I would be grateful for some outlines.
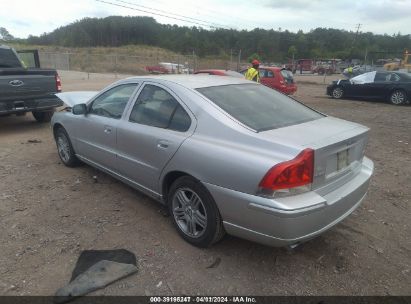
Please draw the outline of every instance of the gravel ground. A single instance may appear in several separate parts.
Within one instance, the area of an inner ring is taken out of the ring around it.
[[[350,217],[321,236],[291,251],[281,248],[270,248],[226,235],[223,241],[208,249],[200,249],[190,246],[178,236],[164,210],[158,203],[104,174],[86,165],[74,169],[68,168],[60,163],[49,126],[36,123],[32,117],[0,117],[0,295],[51,295],[68,282],[80,251],[88,249],[111,249],[124,248],[136,253],[140,272],[93,294],[116,295],[246,294],[259,295],[411,295],[411,244],[410,240],[411,162],[411,106],[399,107],[381,103],[345,100],[336,101],[326,97],[322,78],[312,82],[307,76],[299,83],[298,99],[324,113],[363,124],[372,129],[367,154],[375,163],[375,173],[366,200]],[[94,77],[81,79],[65,75],[63,79],[64,90],[97,90],[113,81],[113,77]]]

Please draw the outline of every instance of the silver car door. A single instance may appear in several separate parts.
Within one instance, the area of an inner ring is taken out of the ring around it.
[[[117,126],[127,104],[137,87],[135,83],[122,84],[109,89],[98,96],[88,105],[88,113],[80,118],[76,127],[77,138],[76,149],[78,154],[83,157],[92,162],[111,170],[116,171],[116,146]]]
[[[159,193],[158,184],[159,177],[164,167],[176,152],[185,139],[190,136],[195,128],[195,118],[186,106],[172,91],[162,85],[146,82],[142,88],[130,112],[128,119],[122,120],[118,126],[117,135],[118,163],[118,167],[121,174],[131,180],[142,189],[150,192]]]

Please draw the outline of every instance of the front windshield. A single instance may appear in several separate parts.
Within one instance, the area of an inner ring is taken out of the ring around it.
[[[201,88],[197,89],[200,93],[216,104],[230,115],[245,125],[257,131],[263,131],[302,123],[324,117],[324,116],[293,99],[274,90],[258,84],[239,84],[235,85],[230,85]]]
[[[352,83],[357,84],[362,84],[375,82],[374,81],[376,75],[376,71],[372,71],[374,72],[368,72],[357,76],[352,78],[351,81]]]

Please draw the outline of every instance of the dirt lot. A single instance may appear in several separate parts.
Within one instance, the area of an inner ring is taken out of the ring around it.
[[[325,87],[321,84],[308,84],[305,77],[299,85],[298,99],[327,114],[361,123],[371,128],[371,136],[366,155],[374,160],[376,168],[367,199],[357,211],[330,231],[290,252],[285,249],[266,247],[229,236],[210,249],[198,249],[187,244],[175,232],[170,218],[165,215],[160,205],[127,186],[88,166],[70,169],[60,163],[49,127],[35,122],[31,115],[24,117],[8,117],[0,119],[0,295],[50,295],[68,282],[79,253],[86,249],[105,249],[126,248],[138,256],[139,273],[94,294],[116,295],[189,294],[319,295],[411,295],[411,244],[410,240],[411,190],[411,107],[398,107],[380,103],[344,100],[340,101],[331,100],[324,95]],[[64,90],[99,89],[112,81],[112,77],[84,79],[63,76]],[[96,184],[93,179],[95,175],[99,178]]]

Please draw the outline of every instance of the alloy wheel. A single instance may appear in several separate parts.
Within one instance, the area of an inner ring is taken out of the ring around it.
[[[178,226],[181,231],[188,236],[194,238],[198,238],[202,236],[205,232],[207,227],[207,216],[206,209],[203,202],[199,196],[192,190],[188,188],[179,188],[175,193],[172,200],[172,209],[173,215]]]
[[[69,143],[67,138],[64,134],[60,134],[57,139],[57,142],[58,152],[63,162],[67,163],[70,159],[70,148]]]
[[[332,96],[337,99],[341,98],[343,95],[343,90],[341,88],[337,87],[336,89],[335,87],[332,93]]]
[[[403,104],[404,103],[406,98],[405,99],[405,94],[401,91],[396,91],[394,92],[393,92],[390,98],[391,103],[397,105]]]

